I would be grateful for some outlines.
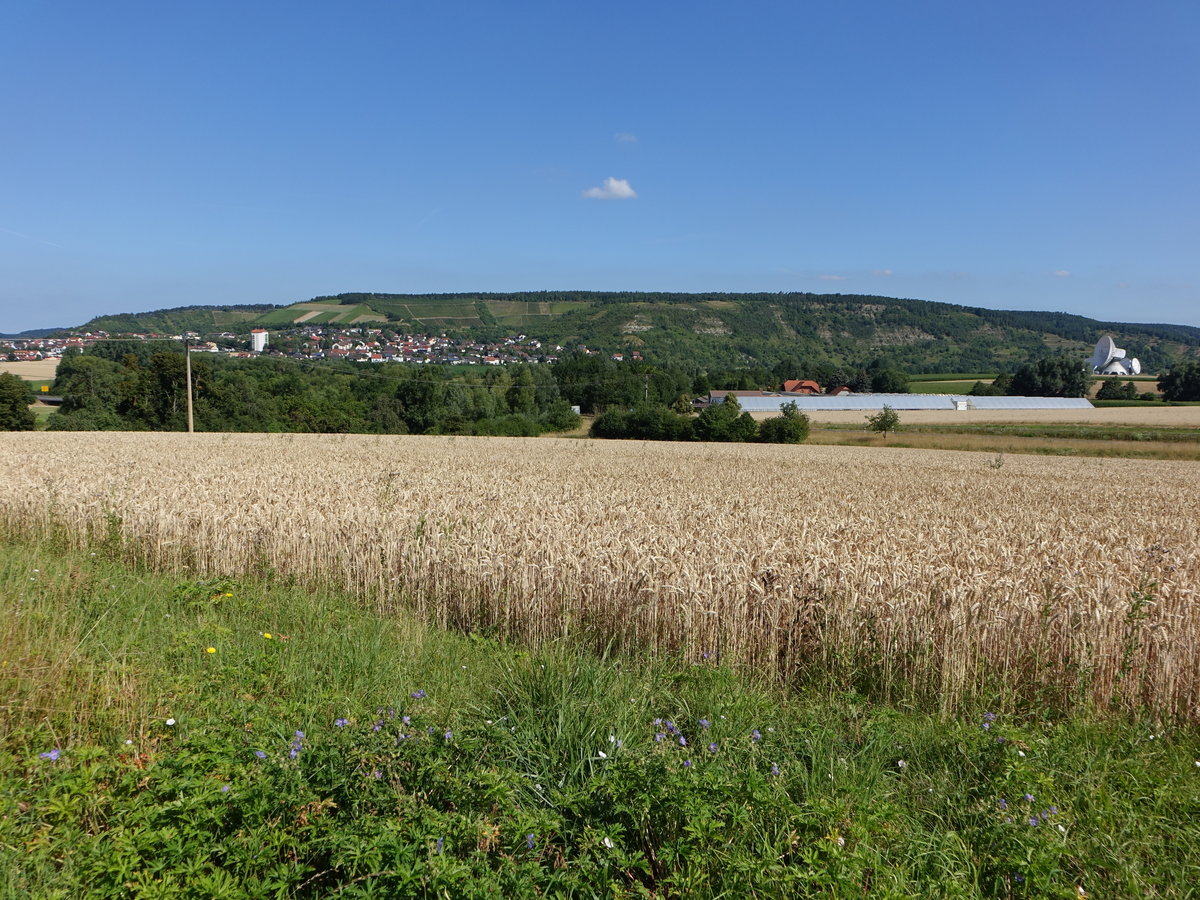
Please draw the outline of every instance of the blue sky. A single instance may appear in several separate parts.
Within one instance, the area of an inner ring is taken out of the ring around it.
[[[862,0],[817,3],[317,2],[67,2],[7,0],[0,12],[0,172],[0,332],[81,323],[93,315],[198,304],[287,303],[342,291],[418,292],[564,289],[871,293],[999,308],[1061,310],[1116,321],[1200,323],[1200,115],[1200,5],[1194,1],[981,3]]]

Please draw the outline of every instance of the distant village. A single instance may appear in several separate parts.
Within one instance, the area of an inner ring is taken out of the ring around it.
[[[264,329],[253,329],[249,337],[228,332],[203,335],[192,332],[180,334],[85,332],[72,332],[62,337],[0,339],[0,356],[10,361],[28,361],[59,358],[69,348],[85,349],[102,340],[166,340],[189,344],[193,352],[206,352],[237,357],[276,356],[313,360],[329,359],[361,363],[396,363],[474,365],[502,365],[510,363],[554,363],[565,349],[521,334],[490,342],[475,339],[401,333],[386,328],[310,326],[269,332]],[[641,361],[640,353],[610,355],[615,360]],[[596,352],[579,344],[573,351],[595,356]]]

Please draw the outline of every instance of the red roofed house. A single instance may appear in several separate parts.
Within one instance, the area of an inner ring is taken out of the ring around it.
[[[821,394],[821,389],[819,384],[811,380],[786,380],[782,386],[782,391],[786,393],[799,393],[809,395]]]

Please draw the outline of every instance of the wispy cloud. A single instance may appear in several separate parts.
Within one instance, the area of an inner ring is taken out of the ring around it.
[[[1057,277],[1069,277],[1071,274],[1070,270],[1061,269],[1053,271],[1053,274]]]
[[[0,231],[14,236],[52,247],[62,248],[62,245],[13,230],[6,228],[0,227]]]
[[[890,276],[894,274],[892,269],[877,269],[873,270],[871,274],[878,277],[885,277]]]
[[[412,227],[415,229],[419,229],[435,216],[441,211],[441,207],[435,207],[418,220]]]
[[[593,187],[583,191],[582,196],[589,199],[635,199],[638,195],[627,180],[609,177],[604,180],[601,186]]]
[[[614,140],[618,143],[638,143],[638,138],[636,134],[625,132],[619,132],[614,135]]]
[[[846,280],[846,276],[844,276],[833,274],[821,274],[817,276],[819,280],[832,281],[842,281]]]

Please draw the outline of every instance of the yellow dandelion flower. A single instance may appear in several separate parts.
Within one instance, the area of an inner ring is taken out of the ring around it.
[[[226,597],[233,597],[233,593],[232,592],[228,592],[223,595]]]
[[[263,634],[262,632],[262,637],[268,640],[272,640],[272,634],[268,632],[264,632]]]
[[[215,647],[211,646],[207,647],[205,652],[209,654],[214,654],[217,652]]]

